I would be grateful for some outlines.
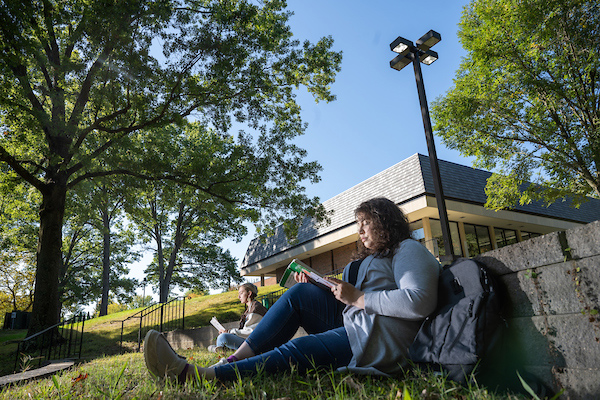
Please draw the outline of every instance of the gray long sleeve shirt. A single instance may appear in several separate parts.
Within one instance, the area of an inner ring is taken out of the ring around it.
[[[397,374],[406,363],[408,348],[412,342],[422,322],[437,306],[437,289],[440,265],[433,255],[421,244],[411,239],[407,239],[400,243],[392,258],[375,258],[371,256],[364,259],[359,268],[356,287],[365,293],[365,310],[352,306],[346,306],[343,312],[344,326],[347,332],[353,356],[347,368],[358,373]],[[348,281],[348,267],[344,271],[344,280]]]

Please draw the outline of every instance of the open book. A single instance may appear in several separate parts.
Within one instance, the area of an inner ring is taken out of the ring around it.
[[[210,322],[219,332],[222,331],[226,331],[226,330],[220,322],[213,316]]]
[[[280,281],[280,286],[288,288],[292,287],[296,282],[294,278],[294,273],[299,273],[304,272],[308,277],[310,282],[316,285],[328,290],[336,285],[324,279],[320,274],[296,259],[294,259],[288,266],[285,271]]]

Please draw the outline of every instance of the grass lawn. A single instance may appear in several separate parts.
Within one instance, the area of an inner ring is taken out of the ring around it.
[[[0,399],[77,399],[81,398],[100,399],[270,399],[390,399],[394,400],[423,399],[429,400],[448,399],[523,399],[527,397],[505,394],[495,394],[482,387],[463,388],[438,376],[416,373],[401,379],[361,376],[322,370],[301,374],[294,371],[285,374],[241,379],[232,383],[204,382],[179,386],[169,382],[162,384],[154,380],[146,369],[142,354],[135,352],[122,353],[119,344],[121,324],[113,321],[121,321],[138,310],[130,310],[86,321],[85,326],[83,357],[80,363],[71,369],[60,372],[53,376],[0,389]],[[196,297],[186,301],[186,328],[205,326],[213,315],[223,322],[237,320],[244,307],[237,301],[237,291],[216,295]],[[0,335],[0,356],[11,369],[14,362],[14,352],[9,356],[8,347],[5,343],[23,337],[26,331],[3,331]],[[181,351],[191,362],[203,366],[211,365],[218,360],[218,356],[200,348]],[[132,350],[138,344],[128,337],[124,347]],[[259,295],[280,289],[275,285],[260,290]]]

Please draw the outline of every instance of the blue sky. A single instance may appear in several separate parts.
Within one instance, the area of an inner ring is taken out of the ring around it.
[[[388,46],[399,35],[414,42],[431,29],[440,33],[442,40],[433,48],[440,58],[429,66],[421,65],[428,103],[447,92],[452,87],[455,73],[466,52],[460,45],[457,35],[458,24],[467,0],[433,0],[424,8],[424,2],[413,0],[374,0],[369,2],[352,0],[288,0],[288,8],[295,13],[290,22],[295,36],[300,40],[308,39],[313,42],[324,36],[332,35],[334,42],[334,50],[343,52],[342,67],[331,90],[338,96],[335,102],[315,104],[311,96],[304,91],[298,96],[308,128],[304,136],[296,142],[308,151],[308,159],[317,161],[322,165],[321,182],[307,187],[307,193],[324,201],[344,191],[416,153],[428,154],[414,72],[410,65],[400,71],[389,68],[389,62],[395,55]],[[472,161],[443,146],[436,136],[436,151],[439,159],[470,165]],[[241,263],[254,230],[241,243],[223,243]]]
[[[396,54],[390,51],[389,44],[398,36],[415,41],[431,29],[440,33],[443,40],[434,47],[440,58],[430,66],[421,65],[428,103],[447,92],[453,85],[453,79],[462,57],[466,55],[459,42],[456,33],[465,1],[441,0],[430,1],[424,10],[422,1],[404,0],[343,1],[333,0],[293,0],[288,2],[289,7],[295,14],[291,20],[292,30],[297,37],[317,41],[321,36],[331,35],[335,40],[334,49],[343,51],[342,69],[332,88],[338,99],[334,102],[316,104],[308,94],[302,93],[298,96],[303,109],[303,118],[309,125],[305,135],[297,143],[308,151],[308,159],[317,160],[323,167],[321,182],[308,188],[308,193],[326,200],[417,152],[428,154],[413,69],[410,65],[400,71],[389,68],[389,62]],[[436,150],[440,159],[462,163],[469,163],[455,151],[447,149],[436,138]]]
[[[316,160],[322,165],[321,182],[307,187],[307,193],[324,201],[344,191],[416,153],[428,154],[413,69],[410,65],[400,71],[390,69],[389,62],[395,55],[388,46],[396,37],[401,36],[414,42],[431,29],[440,33],[442,40],[432,49],[439,53],[439,59],[430,66],[421,65],[428,103],[446,93],[453,85],[453,79],[461,61],[466,54],[459,42],[456,34],[463,9],[469,2],[465,0],[434,0],[427,2],[412,0],[377,0],[367,1],[345,0],[288,0],[288,9],[294,12],[290,22],[294,34],[298,40],[316,42],[320,37],[332,35],[334,42],[334,50],[343,52],[342,67],[331,90],[338,98],[334,102],[316,104],[310,95],[301,90],[298,95],[304,121],[309,124],[305,134],[295,142],[308,151],[307,160]],[[470,165],[470,160],[463,157],[457,152],[444,147],[436,136],[436,150],[439,159]],[[227,241],[222,244],[241,262],[249,242],[255,236],[253,229],[240,244]],[[143,279],[143,270],[150,261],[151,256],[132,269],[132,276]]]

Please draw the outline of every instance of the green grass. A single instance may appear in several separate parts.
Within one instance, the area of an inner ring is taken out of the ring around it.
[[[331,372],[323,370],[300,374],[295,371],[275,376],[260,375],[253,378],[245,378],[231,383],[205,382],[180,386],[171,383],[161,384],[153,380],[145,368],[143,354],[134,352],[121,353],[121,349],[118,345],[121,323],[110,323],[121,320],[136,312],[136,309],[86,321],[85,328],[84,358],[76,367],[58,373],[52,377],[18,384],[0,390],[0,399],[151,399],[161,400],[174,399],[339,399],[384,399],[399,400],[418,399],[436,400],[449,399],[473,400],[478,399],[492,400],[499,399],[515,400],[525,398],[506,394],[494,394],[482,387],[463,388],[438,376],[416,372],[402,379],[384,378]],[[224,294],[198,297],[186,301],[186,326],[191,327],[205,326],[213,315],[225,323],[231,315],[236,321],[243,308],[237,299],[237,291]],[[201,348],[180,351],[191,362],[201,366],[210,365],[218,360],[218,356]],[[0,333],[0,348],[4,347],[1,343],[21,338],[26,332]],[[275,285],[261,289],[260,295],[280,288]],[[138,344],[128,338],[125,348],[132,348]],[[14,353],[9,359],[9,365],[13,362]]]
[[[306,399],[373,399],[408,400],[402,393],[406,390],[411,399],[450,399],[473,400],[478,399],[493,400],[498,399],[515,400],[525,398],[509,395],[499,395],[490,393],[483,387],[462,388],[439,377],[417,373],[403,379],[397,379],[339,373],[323,370],[300,374],[294,371],[276,376],[259,375],[253,378],[246,378],[225,384],[211,381],[181,386],[168,382],[164,384],[154,381],[146,370],[142,353],[128,353],[123,355],[104,357],[82,364],[75,368],[56,374],[54,378],[47,378],[3,389],[0,393],[0,399],[77,399],[81,398],[104,399]],[[203,349],[193,349],[180,352],[197,365],[209,365],[217,360],[218,356]]]

